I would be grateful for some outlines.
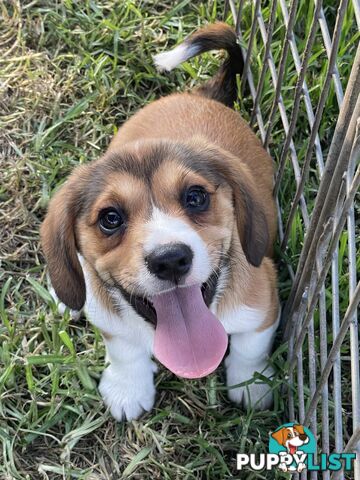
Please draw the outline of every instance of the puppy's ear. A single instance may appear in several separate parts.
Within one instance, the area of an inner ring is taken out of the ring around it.
[[[297,424],[292,427],[301,435],[306,435],[304,429],[305,428],[301,425]]]
[[[42,246],[48,266],[52,285],[59,299],[67,306],[74,310],[81,310],[85,302],[86,297],[84,276],[78,259],[76,242],[75,229],[76,219],[79,212],[81,200],[82,174],[86,167],[79,167],[55,195],[50,202],[47,215],[41,227],[41,240]]]
[[[239,237],[246,258],[250,264],[256,267],[260,266],[262,260],[269,250],[270,244],[269,228],[265,215],[265,208],[261,194],[260,187],[256,186],[254,178],[247,167],[239,158],[220,148],[216,147],[212,154],[212,161],[216,162],[218,172],[231,187],[233,192],[236,219]]]
[[[245,166],[241,168],[238,164],[237,166],[230,166],[230,177],[227,182],[232,186],[235,205],[235,212],[239,236],[244,253],[249,263],[256,267],[260,265],[269,248],[269,233],[268,224],[265,215],[260,196],[261,192],[258,192],[251,175],[246,170]]]
[[[284,445],[285,441],[286,428],[282,428],[281,429],[271,434],[271,437],[275,439],[280,445]]]

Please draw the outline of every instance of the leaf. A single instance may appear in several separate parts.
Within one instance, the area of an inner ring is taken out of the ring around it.
[[[50,294],[47,289],[42,286],[38,281],[31,277],[27,277],[26,279],[28,283],[32,286],[36,294],[42,298],[47,304],[53,307],[55,306],[53,297]]]
[[[146,447],[139,451],[133,458],[129,464],[125,469],[123,473],[123,477],[129,476],[132,472],[133,473],[142,460],[146,458],[148,456],[152,449],[150,447]]]

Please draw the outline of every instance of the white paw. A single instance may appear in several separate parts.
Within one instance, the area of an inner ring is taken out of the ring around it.
[[[145,369],[135,371],[131,366],[127,368],[123,367],[119,368],[111,365],[105,369],[102,375],[99,386],[99,390],[106,406],[109,407],[112,415],[117,421],[136,419],[141,416],[144,411],[150,411],[154,404],[156,392],[153,379],[153,375],[156,370],[156,365],[150,361],[146,365]]]
[[[247,386],[234,388],[229,388],[228,393],[229,399],[235,403],[241,404],[245,407],[251,406],[258,410],[263,410],[271,407],[273,400],[272,392],[270,386],[266,383],[260,383],[260,380],[257,380]],[[274,373],[274,370],[269,366],[266,367],[266,363],[257,366],[247,367],[234,360],[230,352],[230,354],[225,361],[226,368],[227,386],[230,387],[247,381],[253,379],[254,373],[258,372],[270,378]]]
[[[287,465],[284,463],[280,463],[278,467],[281,471],[286,472],[288,471]]]
[[[305,463],[299,463],[297,468],[297,472],[301,473],[303,471],[307,468],[306,467]]]

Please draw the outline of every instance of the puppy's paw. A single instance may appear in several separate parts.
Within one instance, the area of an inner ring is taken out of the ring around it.
[[[262,410],[270,408],[273,402],[273,397],[271,389],[269,385],[265,383],[260,383],[260,380],[257,380],[252,383],[243,387],[229,388],[228,394],[229,399],[235,403],[240,404],[247,408],[247,407],[251,406],[257,410]],[[251,380],[253,378],[255,371],[260,372],[270,378],[274,373],[272,367],[268,366],[265,372],[264,371],[266,364],[261,365],[249,368],[249,367],[242,366],[237,362],[233,361],[230,354],[225,363],[226,367],[227,385],[229,387]]]
[[[299,463],[297,468],[297,472],[299,473],[303,472],[306,468],[306,464],[304,463]]]
[[[286,472],[288,471],[287,465],[284,463],[280,463],[278,466],[278,467],[281,471]]]
[[[105,404],[109,408],[112,415],[117,421],[137,419],[141,416],[144,411],[150,411],[154,404],[156,392],[153,379],[153,374],[155,370],[155,364],[151,363],[152,365],[150,371],[147,369],[141,372],[123,371],[125,369],[117,369],[111,365],[103,372],[99,386],[99,390]]]

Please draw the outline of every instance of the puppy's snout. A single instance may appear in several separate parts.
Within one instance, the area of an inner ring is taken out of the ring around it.
[[[308,438],[306,434],[300,434],[299,436],[300,440],[305,441],[306,441],[307,437]]]
[[[150,254],[146,256],[145,261],[150,272],[162,280],[169,280],[175,282],[188,273],[191,267],[193,257],[193,253],[190,247],[182,243],[178,243],[176,244],[170,244],[164,245],[153,250]]]

